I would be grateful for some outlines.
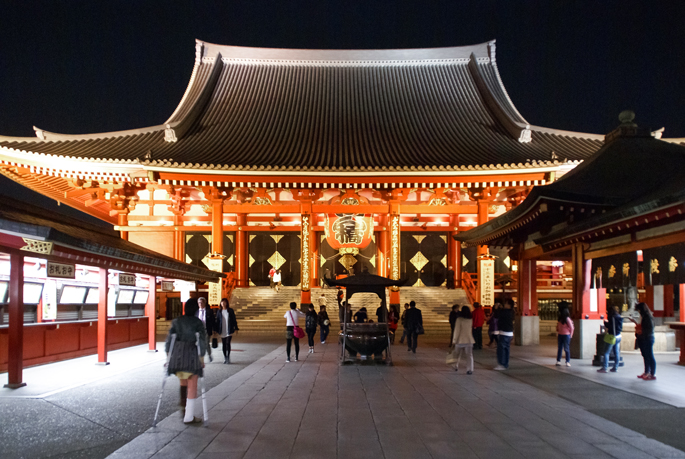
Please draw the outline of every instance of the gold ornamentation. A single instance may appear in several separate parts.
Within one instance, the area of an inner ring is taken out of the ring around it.
[[[326,259],[322,256],[324,255],[320,255],[320,266],[323,267],[326,262]]]
[[[234,255],[230,255],[232,256],[229,256],[226,260],[228,264],[233,265],[234,261]]]
[[[226,236],[228,237],[228,238],[231,243],[235,242],[234,241],[234,236],[231,234]]]
[[[443,235],[440,236],[440,237],[443,241],[443,242],[447,243],[447,236]]]
[[[669,271],[671,272],[675,272],[678,265],[678,263],[676,259],[672,256],[669,260]]]
[[[597,267],[595,274],[596,279],[597,278],[601,278],[603,272],[602,267]]]
[[[52,251],[53,247],[53,243],[51,242],[34,240],[26,238],[22,238],[26,245],[19,250],[26,251],[36,253],[49,255]]]
[[[278,244],[279,242],[283,237],[283,235],[271,235],[272,239]]]
[[[430,261],[419,251],[415,255],[410,261],[419,271]]]
[[[467,266],[470,260],[464,255],[462,253],[462,267],[465,266]]]
[[[446,268],[447,264],[447,255],[446,255],[441,259],[441,262]]]
[[[627,277],[629,276],[630,268],[630,264],[628,263],[624,263],[622,269],[623,274],[626,278]]]
[[[351,270],[350,269],[357,261],[355,257],[351,254],[347,253],[340,257],[339,262],[344,266],[347,271]]]
[[[249,243],[252,243],[253,239],[257,236],[255,235],[250,235],[249,238]]]
[[[341,244],[361,244],[368,229],[368,225],[363,217],[359,217],[354,214],[344,214],[337,218],[331,228],[335,236],[335,239]]]
[[[650,261],[650,273],[660,273],[659,268],[659,263],[657,259],[653,259],[651,260]]]
[[[213,205],[206,204],[202,204],[201,207],[204,212],[208,214],[211,214],[213,209],[212,206]]]
[[[613,278],[614,277],[616,273],[616,269],[614,265],[611,265],[609,270],[608,275],[609,278]]]
[[[447,205],[445,198],[432,198],[429,202],[428,206],[443,206]]]
[[[426,237],[425,235],[413,235],[414,239],[417,240],[417,241],[420,245],[421,243]]]
[[[186,256],[186,263],[192,264],[190,263],[192,263],[192,259],[187,253]]]
[[[252,255],[249,255],[249,265],[250,267],[254,264],[255,260]]]
[[[374,255],[369,259],[369,263],[375,268],[376,266],[376,256]]]
[[[256,197],[254,200],[254,205],[272,205],[272,204],[271,200],[267,197]]]
[[[358,205],[360,204],[358,199],[351,197],[346,197],[348,198],[344,198],[341,202],[342,205]]]
[[[284,257],[277,251],[267,260],[275,269],[280,269],[280,268],[285,262],[286,261]]]
[[[301,220],[301,289],[307,292],[310,288],[310,266],[311,262],[310,243],[310,215],[302,215]]]
[[[345,247],[338,249],[340,255],[349,254],[355,256],[359,254],[359,248],[355,247]]]

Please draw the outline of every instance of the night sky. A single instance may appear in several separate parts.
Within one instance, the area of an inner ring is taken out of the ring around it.
[[[184,93],[194,64],[195,38],[221,44],[264,47],[341,49],[360,48],[414,48],[469,45],[497,39],[497,62],[505,87],[518,110],[531,124],[560,129],[603,134],[618,126],[617,114],[624,109],[634,110],[637,124],[654,129],[665,127],[664,137],[685,137],[685,91],[681,85],[685,74],[685,1],[457,1],[424,0],[420,1],[338,1],[256,0],[234,1],[77,1],[7,2],[11,5],[0,5],[0,136],[34,136],[33,126],[59,133],[87,133],[129,129],[160,124],[170,116]],[[33,201],[36,197],[2,178],[0,192]],[[46,199],[37,202],[49,206],[54,202]]]

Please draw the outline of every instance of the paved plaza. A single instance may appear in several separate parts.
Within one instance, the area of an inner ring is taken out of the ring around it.
[[[619,415],[616,423],[606,418],[626,409],[630,418],[645,412],[650,425],[638,421],[635,429],[669,430],[659,425],[669,421],[682,423],[682,409],[659,400],[658,392],[648,397],[613,387],[632,384],[636,375],[640,369],[639,355],[626,355],[627,368],[614,375],[625,379],[592,381],[597,370],[584,361],[574,361],[574,367],[557,370],[548,354],[553,347],[513,348],[516,355],[508,372],[493,372],[494,352],[487,350],[477,352],[477,366],[472,376],[445,366],[445,346],[422,344],[415,355],[398,345],[393,347],[394,366],[366,364],[339,366],[337,344],[318,345],[316,354],[302,354],[299,362],[286,363],[283,345],[219,384],[208,393],[209,427],[184,425],[179,411],[109,456],[113,459],[164,458],[418,458],[582,458],[622,458],[685,457],[683,452],[620,424],[626,417]],[[663,369],[662,385],[675,387],[684,369],[673,365]]]

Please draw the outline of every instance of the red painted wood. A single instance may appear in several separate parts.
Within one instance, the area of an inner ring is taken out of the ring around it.
[[[23,272],[24,262],[24,255],[17,251],[10,251],[10,260],[9,305],[8,346],[8,387],[17,387],[23,384],[23,358],[24,341],[23,337],[24,325],[24,314],[23,292],[24,276]]]
[[[685,284],[679,284],[679,296],[680,300],[679,317],[679,322],[685,322]],[[685,352],[681,346],[681,356],[685,354]]]
[[[149,350],[156,350],[156,276],[149,276],[149,287],[148,289],[149,293],[145,311],[146,315],[149,318],[148,323],[147,338],[148,340]]]
[[[108,270],[104,268],[100,268],[99,293],[98,316],[97,348],[98,350],[98,363],[107,364],[107,345],[108,335],[107,306],[108,288],[109,284],[108,279]]]

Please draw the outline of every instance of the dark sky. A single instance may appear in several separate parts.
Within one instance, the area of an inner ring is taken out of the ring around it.
[[[71,1],[5,2],[0,18],[0,135],[34,136],[32,126],[61,133],[88,133],[136,128],[163,123],[175,109],[187,85],[194,61],[194,38],[221,44],[267,47],[304,48],[404,48],[470,45],[497,38],[497,62],[504,84],[518,110],[530,123],[547,127],[604,134],[618,125],[617,114],[624,109],[635,110],[637,124],[655,129],[666,127],[664,137],[685,137],[685,92],[681,86],[685,71],[685,1],[626,1],[502,0],[340,1],[256,0],[234,1]],[[27,196],[1,180],[0,193]]]

